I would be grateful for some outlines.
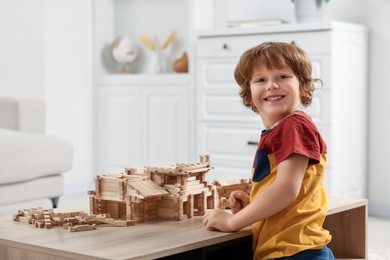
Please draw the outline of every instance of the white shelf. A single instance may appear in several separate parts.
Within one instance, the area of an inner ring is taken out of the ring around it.
[[[326,21],[322,22],[318,22],[296,23],[289,23],[278,25],[273,25],[263,26],[255,28],[222,28],[207,30],[199,30],[195,32],[198,37],[214,37],[223,36],[242,35],[265,34],[284,33],[299,32],[322,31],[327,31],[333,29],[343,30],[353,32],[368,33],[367,27],[360,25],[346,22],[334,21]]]
[[[163,52],[166,57],[168,72],[172,71],[171,66],[172,62],[181,56],[184,51],[189,51],[188,34],[189,36],[189,15],[188,0],[184,1],[180,0],[150,0],[146,1],[142,0],[98,0],[93,3],[94,10],[93,14],[94,36],[94,71],[99,75],[105,75],[113,73],[121,67],[114,62],[110,55],[110,47],[117,36],[127,36],[133,38],[138,46],[138,55],[135,61],[130,65],[130,69],[137,73],[146,73],[149,71],[152,54],[151,50],[144,48],[139,40],[140,34],[145,34],[151,38],[156,39],[162,44],[173,30],[177,33],[174,42]]]
[[[154,85],[158,86],[175,85],[189,85],[190,81],[190,75],[187,73],[180,74],[178,73],[167,73],[165,74],[110,74],[96,77],[95,82],[98,86],[102,86],[125,85],[138,85],[136,86],[145,85]]]

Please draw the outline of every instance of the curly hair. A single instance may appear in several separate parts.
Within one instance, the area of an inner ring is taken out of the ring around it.
[[[310,59],[306,53],[301,49],[293,44],[281,42],[265,42],[255,47],[250,49],[243,53],[235,69],[234,76],[237,83],[241,88],[239,93],[245,106],[249,107],[258,114],[257,108],[253,105],[250,86],[250,82],[255,68],[257,64],[262,63],[269,69],[280,68],[286,66],[290,67],[298,79],[301,96],[301,102],[304,107],[310,106],[312,99],[312,94],[314,90],[314,82],[320,82],[322,86],[322,80],[312,78],[312,67]]]

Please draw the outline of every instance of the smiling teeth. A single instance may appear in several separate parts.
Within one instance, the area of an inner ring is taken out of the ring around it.
[[[268,97],[267,100],[272,101],[277,100],[282,98],[279,96],[275,96],[273,97]]]

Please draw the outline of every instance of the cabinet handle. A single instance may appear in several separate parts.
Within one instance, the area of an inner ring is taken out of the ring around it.
[[[292,45],[297,46],[295,41],[293,39],[291,42]]]
[[[222,47],[225,51],[226,50],[230,49],[229,45],[225,43],[222,45]]]
[[[249,141],[248,140],[247,145],[253,145],[257,146],[259,143],[260,142],[253,141]]]

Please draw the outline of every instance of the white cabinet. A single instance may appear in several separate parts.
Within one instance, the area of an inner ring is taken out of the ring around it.
[[[226,29],[198,32],[196,49],[197,135],[197,153],[211,153],[215,169],[212,178],[223,179],[248,178],[251,174],[251,168],[256,147],[253,143],[259,140],[262,127],[259,116],[243,106],[238,93],[239,89],[234,80],[233,71],[240,56],[244,51],[265,41],[280,41],[294,43],[306,51],[311,58],[313,67],[313,76],[321,78],[324,84],[322,88],[316,87],[312,104],[307,110],[317,125],[328,145],[328,164],[325,184],[328,194],[358,197],[366,197],[367,144],[367,30],[364,26],[337,22],[326,23],[300,23],[249,29]]]
[[[133,77],[131,81],[127,80],[124,83],[121,77],[111,76],[107,83],[102,82],[97,86],[96,129],[96,173],[118,172],[127,167],[142,167],[146,165],[165,165],[177,162],[189,162],[190,125],[191,125],[188,106],[189,98],[188,77],[171,77],[167,75],[156,76],[154,82],[140,74],[138,77]]]
[[[122,171],[125,167],[142,167],[146,165],[160,165],[192,161],[195,150],[190,148],[193,144],[195,132],[192,128],[194,124],[192,95],[193,87],[190,73],[174,73],[171,67],[172,62],[181,56],[184,51],[189,52],[189,0],[167,0],[163,1],[153,0],[99,0],[93,2],[93,31],[94,109],[94,174]],[[132,37],[138,46],[138,57],[130,66],[132,74],[116,74],[121,67],[114,62],[110,54],[110,47],[117,36],[127,36]],[[177,33],[174,42],[163,52],[169,69],[164,73],[156,74],[151,71],[151,62],[153,54],[149,49],[144,48],[138,39],[141,34],[146,34],[152,39],[157,40],[162,44],[173,30]]]

